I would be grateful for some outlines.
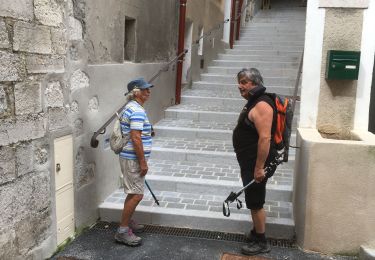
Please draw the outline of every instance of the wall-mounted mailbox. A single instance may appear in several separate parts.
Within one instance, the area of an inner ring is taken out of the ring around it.
[[[325,78],[329,80],[357,80],[358,76],[360,60],[360,51],[349,51],[329,50],[327,54],[327,64]]]

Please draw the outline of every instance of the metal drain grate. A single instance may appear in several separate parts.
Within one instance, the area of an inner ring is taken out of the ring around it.
[[[167,235],[184,237],[197,238],[228,241],[239,242],[246,242],[245,237],[243,234],[228,233],[212,231],[201,230],[184,228],[172,227],[159,226],[153,225],[145,225],[145,231],[146,233]],[[275,239],[268,239],[271,246],[279,247],[284,248],[297,248],[293,240]],[[97,229],[109,229],[114,230],[118,227],[118,223],[110,222],[99,222],[92,228]]]

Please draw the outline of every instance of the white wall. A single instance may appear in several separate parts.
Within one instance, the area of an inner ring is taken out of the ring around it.
[[[372,78],[373,67],[374,63],[375,43],[375,35],[374,31],[375,17],[375,1],[369,1],[369,8],[364,10],[364,16],[362,37],[361,52],[361,57],[357,90],[356,99],[357,97],[356,104],[354,122],[354,129],[367,131],[369,122],[369,112],[370,98]]]
[[[325,9],[319,9],[319,0],[309,0],[307,6],[307,8],[305,42],[305,46],[303,70],[301,96],[300,120],[299,127],[306,128],[315,128],[317,119],[319,99],[320,87],[321,64],[325,15]]]

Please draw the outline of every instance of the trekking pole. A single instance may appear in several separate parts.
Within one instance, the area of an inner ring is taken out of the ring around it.
[[[145,183],[151,194],[154,199],[155,203],[159,206],[160,206],[159,202],[155,195],[151,189],[149,185],[145,179]]]
[[[99,142],[97,139],[98,136],[103,134],[106,132],[106,128],[117,116],[117,114],[120,114],[124,108],[126,106],[127,102],[119,108],[100,128],[96,131],[92,135],[90,143],[91,147],[96,148],[98,147]],[[156,79],[161,73],[161,72],[166,71],[169,69],[170,65],[177,61],[180,57],[188,52],[188,50],[186,49],[178,55],[161,68],[148,82],[150,83]]]
[[[237,209],[241,209],[242,207],[242,201],[237,198],[243,193],[244,189],[245,190],[255,182],[254,178],[252,181],[242,188],[239,191],[235,192],[232,191],[225,201],[223,203],[223,215],[227,217],[231,216],[230,215],[229,203],[233,203],[236,199],[237,203]],[[280,153],[280,154],[276,156],[274,160],[265,168],[265,172],[266,178],[270,178],[271,173],[273,173],[276,169],[279,164],[283,163],[283,158],[282,160],[283,153]]]

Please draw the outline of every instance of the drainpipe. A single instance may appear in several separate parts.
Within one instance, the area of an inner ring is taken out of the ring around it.
[[[229,40],[230,48],[233,49],[233,40],[234,30],[234,26],[235,20],[234,22],[235,17],[236,1],[237,0],[232,0],[231,3],[231,9],[230,26],[230,38]]]
[[[239,40],[239,36],[241,24],[241,13],[243,2],[243,0],[239,0],[239,3],[237,13],[237,20],[236,35],[236,40]]]
[[[179,27],[178,48],[178,54],[176,55],[180,55],[184,50],[184,44],[185,22],[186,8],[186,4],[187,0],[180,0],[179,15]],[[175,104],[180,104],[181,100],[181,91],[182,73],[182,69],[184,57],[186,55],[183,55],[178,59],[177,64],[177,68],[176,85]]]

